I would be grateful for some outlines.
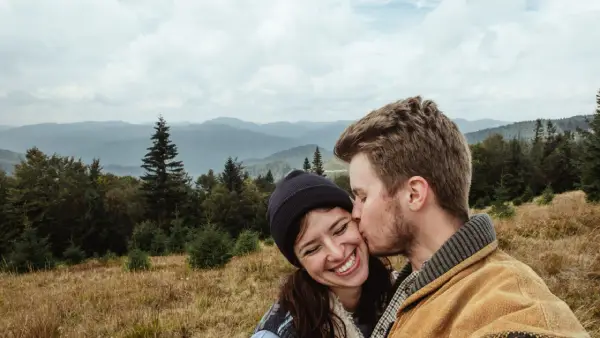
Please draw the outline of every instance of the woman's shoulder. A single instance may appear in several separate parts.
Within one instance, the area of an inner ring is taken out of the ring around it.
[[[249,338],[280,338],[279,336],[274,333],[270,331],[265,330],[261,330],[256,332]]]
[[[279,302],[274,302],[262,317],[255,329],[252,338],[289,338],[296,337],[295,331],[293,327],[293,319],[289,311],[284,310]]]

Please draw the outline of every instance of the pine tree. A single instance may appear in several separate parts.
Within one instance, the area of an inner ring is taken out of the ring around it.
[[[229,156],[224,166],[224,170],[220,175],[220,181],[230,192],[234,192],[241,193],[243,186],[243,182],[245,178],[245,173],[243,173],[243,167],[241,163]]]
[[[584,133],[584,149],[582,169],[582,189],[586,194],[586,199],[590,202],[600,202],[600,90],[599,88],[596,98],[597,107],[594,115],[592,119],[589,123],[590,129]]]
[[[266,183],[270,184],[274,184],[274,178],[271,170],[269,169],[264,179]]]
[[[322,158],[318,145],[314,153],[312,165],[312,172],[316,174],[321,176],[325,176],[324,173]]]
[[[207,174],[203,174],[197,178],[196,183],[196,189],[202,191],[207,194],[211,192],[218,182],[217,178],[214,174],[214,173],[213,169],[209,169],[208,173]]]
[[[531,187],[534,194],[535,195],[539,194],[546,184],[546,181],[542,167],[544,147],[545,147],[544,138],[544,130],[541,119],[537,119],[534,130],[534,137],[532,141],[532,144],[529,158],[532,164],[531,179],[529,186]]]
[[[542,120],[540,119],[536,119],[535,127],[534,128],[534,132],[533,145],[535,145],[539,144],[542,140],[543,135],[543,131]]]
[[[306,156],[304,162],[303,166],[303,170],[306,172],[310,172],[311,170],[311,166],[309,161],[307,157]]]
[[[27,217],[25,216],[23,230],[18,240],[14,242],[13,249],[8,258],[7,264],[8,269],[15,272],[22,273],[39,270],[50,269],[55,266],[55,262],[51,252],[51,244],[48,237],[42,237],[38,235],[37,229],[33,227]]]
[[[151,138],[153,145],[147,148],[148,152],[143,159],[142,167],[146,172],[141,178],[143,182],[142,188],[147,204],[147,213],[148,219],[155,221],[161,227],[168,227],[176,212],[185,202],[185,191],[186,177],[182,161],[175,160],[178,155],[177,146],[170,139],[170,128],[162,116],[160,116],[154,127],[155,132]]]

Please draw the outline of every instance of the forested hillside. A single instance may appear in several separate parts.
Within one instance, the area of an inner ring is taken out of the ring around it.
[[[491,135],[498,134],[502,135],[505,139],[511,139],[516,138],[528,140],[532,139],[535,135],[535,128],[537,121],[533,120],[534,121],[523,121],[504,125],[492,128],[487,128],[465,134],[470,144],[481,142]],[[568,131],[574,132],[578,129],[588,129],[588,124],[587,120],[591,118],[590,114],[583,116],[575,116],[567,118],[557,119],[541,119],[542,124],[546,125],[550,121],[558,133],[562,133]]]
[[[178,145],[179,159],[185,163],[186,171],[195,178],[211,169],[218,171],[224,161],[230,156],[247,162],[271,157],[279,157],[278,153],[309,145],[316,145],[330,152],[337,137],[352,121],[313,122],[308,121],[294,122],[278,122],[259,124],[232,118],[217,118],[200,124],[194,123],[178,123],[171,126],[171,139]],[[152,126],[147,124],[132,124],[119,121],[83,122],[63,124],[48,123],[9,128],[0,132],[0,148],[23,154],[30,148],[35,147],[47,154],[59,153],[63,156],[72,156],[90,164],[93,159],[99,159],[104,165],[105,172],[109,172],[119,175],[139,175],[139,154],[145,151],[148,145],[148,138],[152,133]],[[285,168],[298,166],[293,158],[284,160],[277,158],[271,161],[261,161],[261,166],[248,169],[252,175],[265,174],[270,169],[283,172]],[[489,119],[470,121],[462,119],[455,120],[463,132],[467,132],[508,123]],[[329,160],[329,155],[324,151],[323,156]]]
[[[55,262],[69,262],[100,255],[130,253],[134,250],[158,255],[185,252],[186,245],[209,229],[232,240],[249,231],[263,238],[269,236],[265,217],[266,203],[276,181],[271,171],[252,179],[241,161],[231,156],[215,171],[209,170],[192,181],[179,157],[178,146],[171,138],[170,126],[161,117],[155,125],[154,133],[146,142],[147,151],[140,151],[136,156],[144,172],[141,177],[126,176],[120,177],[105,172],[99,159],[89,163],[56,154],[49,155],[34,147],[25,153],[25,160],[15,166],[13,175],[0,174],[0,254],[6,268],[17,271],[54,266]],[[560,132],[552,121],[536,120],[532,140],[506,139],[499,135],[493,135],[471,146],[474,169],[470,202],[475,209],[491,206],[490,212],[501,217],[512,217],[513,207],[541,195],[540,203],[551,200],[554,193],[580,189],[586,193],[589,201],[600,201],[600,109],[593,117],[589,131]],[[318,147],[311,156],[305,156],[302,168],[324,175],[325,158]],[[333,179],[342,187],[349,189],[347,176],[336,174]],[[304,155],[308,148],[304,150],[290,155]]]

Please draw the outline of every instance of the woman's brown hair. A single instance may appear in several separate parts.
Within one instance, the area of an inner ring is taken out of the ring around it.
[[[346,337],[346,332],[341,320],[330,308],[330,297],[328,287],[317,282],[303,269],[298,269],[289,275],[281,287],[279,297],[280,304],[284,310],[289,311],[292,316],[295,329],[300,337],[333,338],[337,333],[337,337]],[[368,257],[369,275],[363,285],[358,307],[355,313],[361,323],[374,327],[377,322],[379,315],[385,308],[389,293],[392,288],[391,272],[392,268],[390,261],[386,258]]]

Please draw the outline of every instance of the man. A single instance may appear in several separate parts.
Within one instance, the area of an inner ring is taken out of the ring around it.
[[[472,171],[470,150],[464,137],[453,122],[441,112],[433,101],[422,101],[421,97],[413,97],[378,108],[351,125],[341,134],[334,148],[335,155],[349,164],[351,187],[355,197],[353,214],[372,254],[380,256],[404,255],[409,261],[400,273],[396,290],[388,308],[375,329],[373,336],[380,337],[515,337],[589,337],[568,305],[551,293],[540,277],[526,265],[500,250],[491,219],[485,214],[469,215],[468,199]]]

